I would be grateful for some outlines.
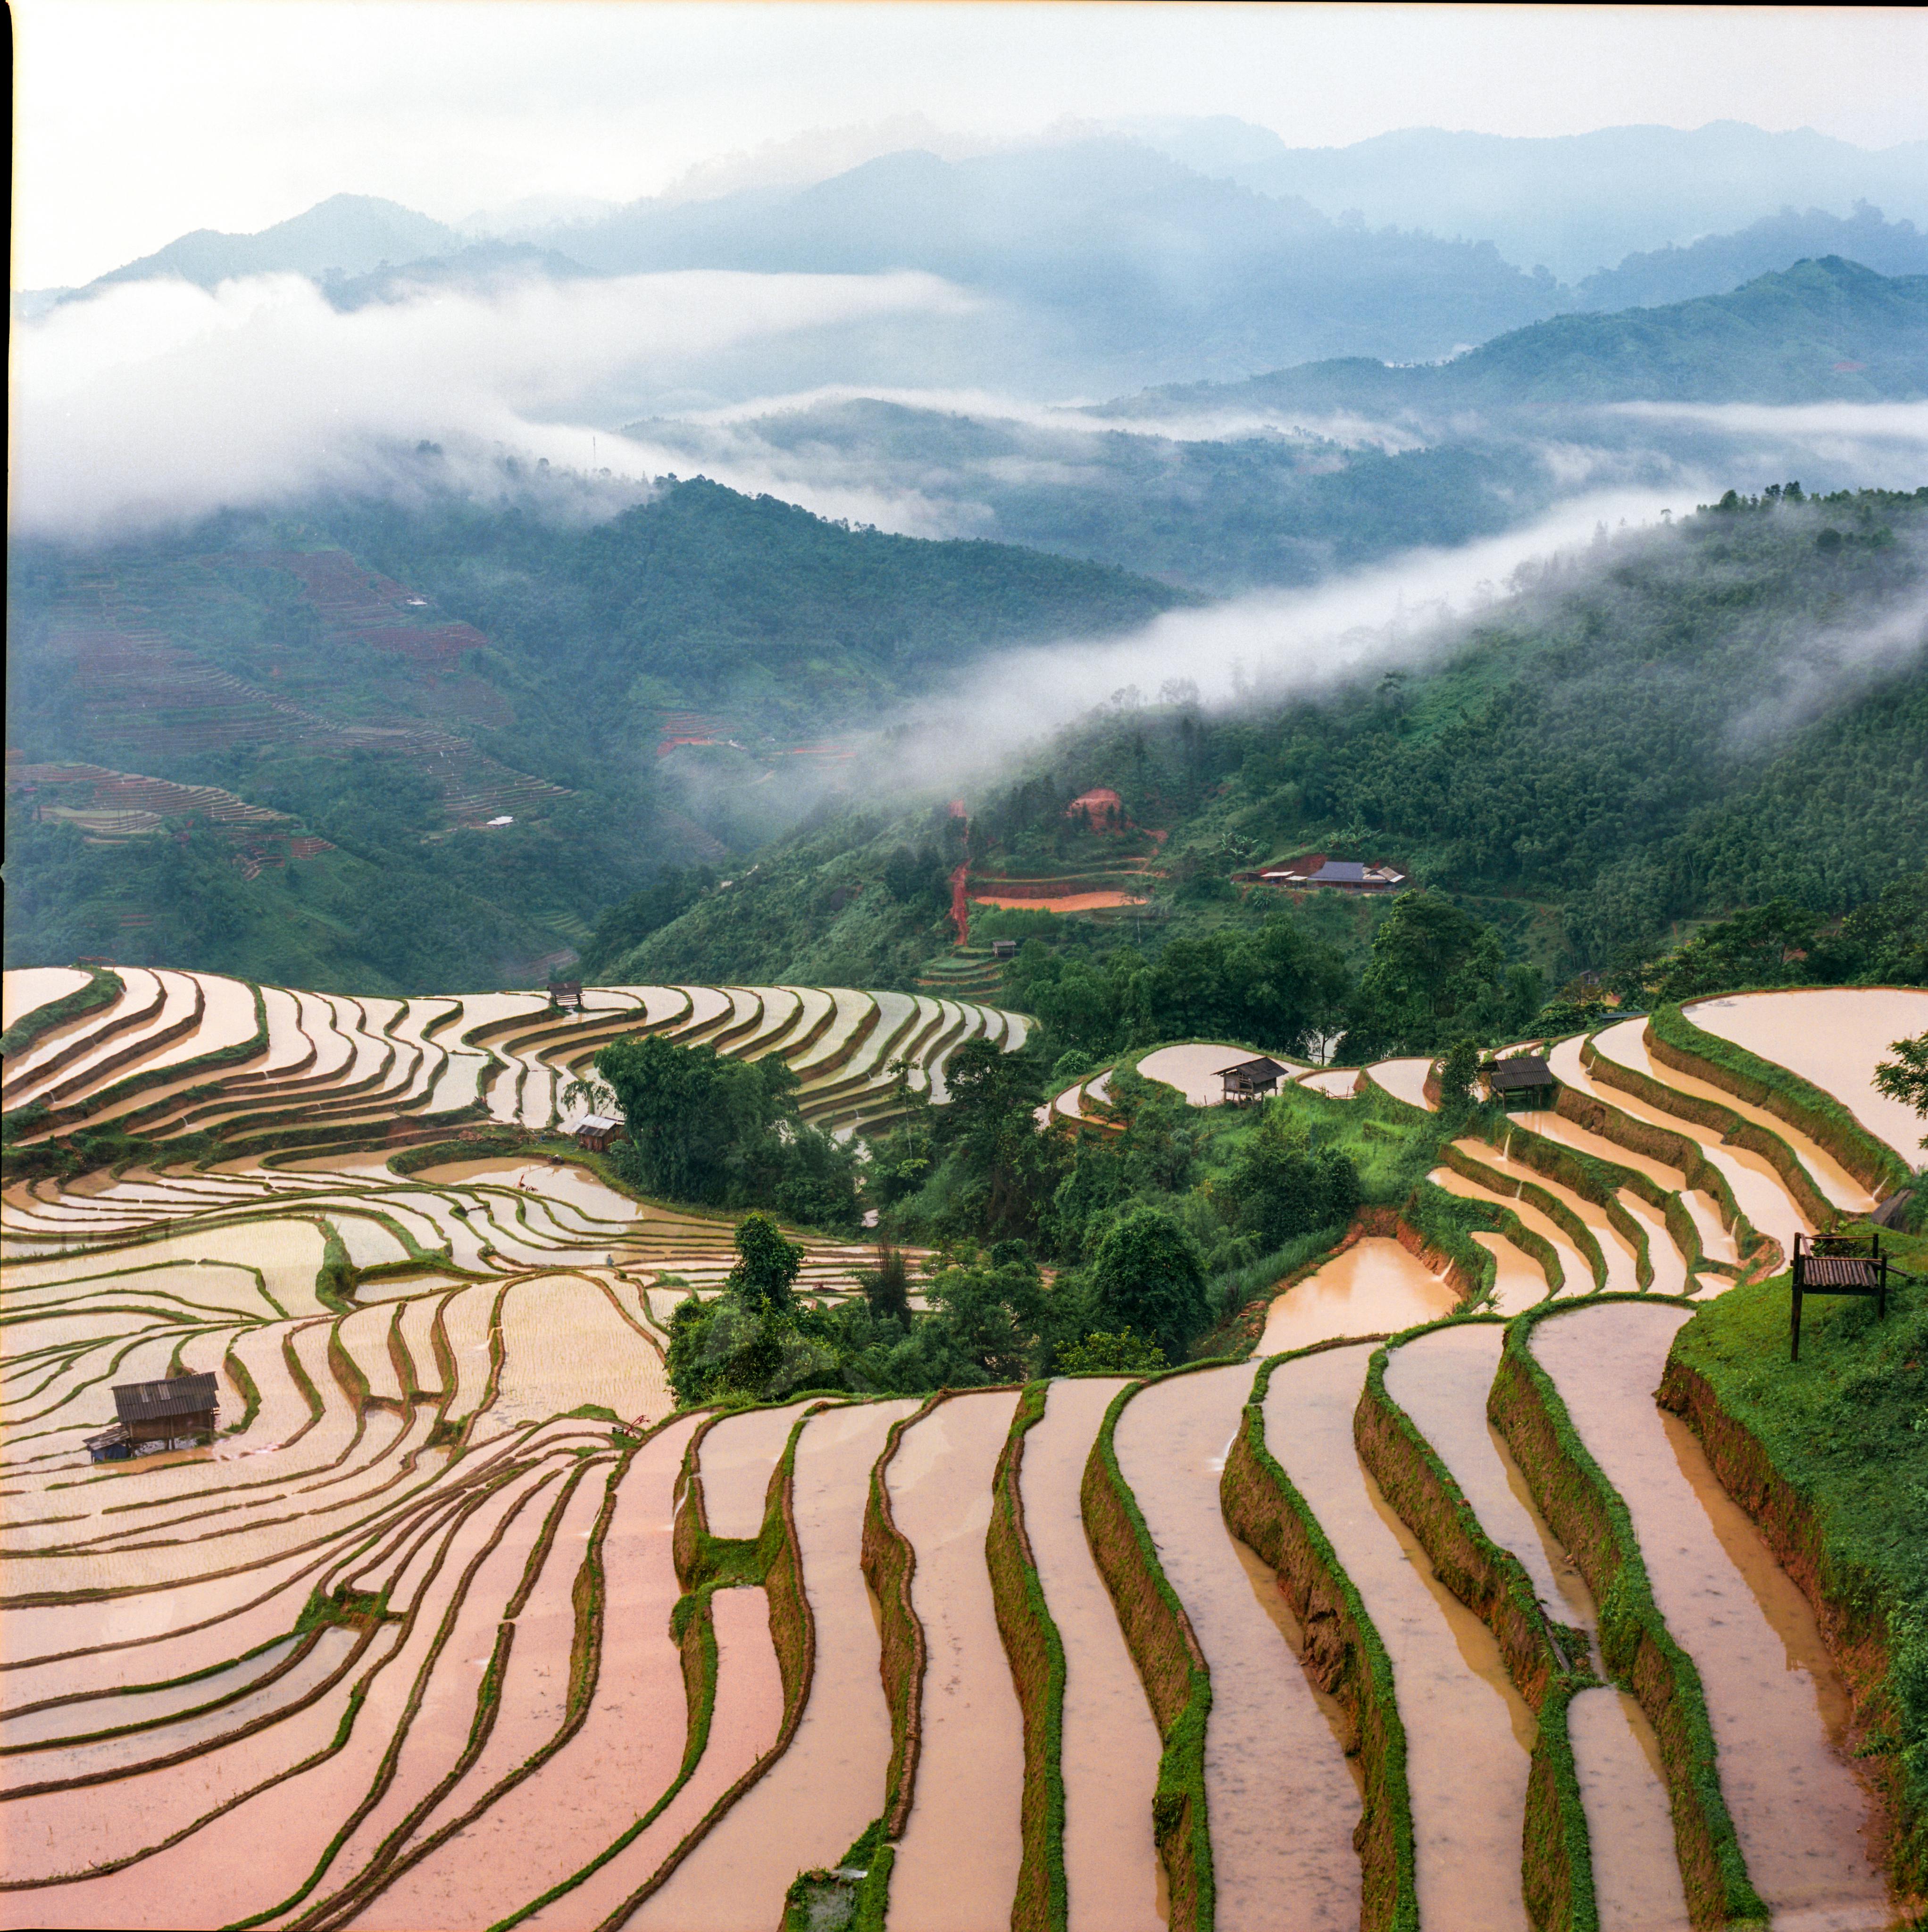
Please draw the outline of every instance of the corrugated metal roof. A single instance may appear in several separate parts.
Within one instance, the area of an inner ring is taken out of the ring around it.
[[[1539,1057],[1520,1056],[1496,1062],[1488,1071],[1489,1084],[1496,1089],[1510,1089],[1553,1084],[1555,1078],[1547,1060]]]
[[[1365,868],[1363,862],[1327,860],[1314,877],[1316,881],[1338,884],[1365,882]]]
[[[210,1372],[113,1388],[118,1418],[122,1422],[149,1420],[203,1412],[218,1407],[218,1384],[216,1376]]]
[[[624,1124],[620,1118],[597,1114],[591,1114],[585,1117],[576,1124],[572,1131],[578,1134],[584,1132],[606,1133],[621,1127]]]

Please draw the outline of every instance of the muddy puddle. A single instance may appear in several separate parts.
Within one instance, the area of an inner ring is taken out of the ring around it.
[[[832,1865],[882,1809],[892,1735],[880,1672],[881,1651],[860,1562],[868,1475],[892,1424],[919,1406],[915,1398],[830,1410],[809,1420],[800,1437],[795,1464],[794,1516],[816,1639],[809,1699],[797,1731],[782,1757],[737,1802],[659,1893],[629,1922],[632,1928],[701,1926],[704,1932],[764,1932],[782,1922],[785,1892],[800,1870]]]
[[[1023,1766],[1022,1719],[997,1623],[984,1556],[993,1474],[1018,1398],[1014,1390],[953,1396],[905,1431],[886,1474],[895,1520],[915,1550],[911,1602],[926,1636],[927,1662],[922,1700],[923,1728],[912,1810],[893,1867],[889,1919],[900,1932],[975,1932],[1009,1922],[1020,1856],[1019,1805]]]
[[[1928,992],[1905,988],[1816,988],[1732,996],[1698,1002],[1683,1010],[1695,1025],[1732,1041],[1760,1058],[1783,1066],[1837,1099],[1872,1132],[1914,1166],[1920,1158],[1921,1121],[1906,1104],[1881,1094],[1873,1084],[1876,1066],[1892,1057],[1892,1042],[1928,1031]]]

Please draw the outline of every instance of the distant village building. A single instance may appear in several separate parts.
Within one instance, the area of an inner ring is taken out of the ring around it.
[[[1071,801],[1066,808],[1066,817],[1083,820],[1087,829],[1098,832],[1113,832],[1124,830],[1127,816],[1122,796],[1113,789],[1101,787],[1091,788]]]
[[[218,1403],[217,1378],[213,1372],[173,1376],[162,1380],[115,1386],[112,1390],[118,1419],[110,1428],[84,1439],[91,1456],[95,1461],[125,1460],[144,1446],[167,1448],[183,1442],[207,1442],[215,1432]]]
[[[614,1143],[628,1138],[626,1129],[622,1120],[606,1115],[590,1114],[578,1123],[572,1132],[578,1145],[589,1151],[605,1153]]]
[[[1015,958],[1018,950],[1018,942],[1011,939],[1000,939],[992,941],[992,953],[994,959],[1004,960]]]
[[[1379,861],[1356,861],[1332,859],[1323,854],[1312,854],[1278,866],[1244,876],[1265,883],[1296,890],[1335,888],[1344,891],[1370,893],[1390,891],[1407,883],[1407,875],[1398,867]]]
[[[1222,1076],[1224,1096],[1228,1104],[1243,1104],[1274,1093],[1280,1081],[1290,1070],[1270,1058],[1260,1057],[1223,1070]]]

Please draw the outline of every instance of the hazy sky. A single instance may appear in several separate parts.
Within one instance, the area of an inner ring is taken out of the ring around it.
[[[1503,134],[1553,134],[1641,122],[1688,128],[1729,118],[1779,130],[1801,126],[1876,147],[1928,135],[1928,13],[1904,8],[1497,8],[920,3],[915,0],[737,4],[704,0],[16,0],[15,286],[80,282],[197,226],[252,231],[341,190],[385,195],[448,220],[535,195],[574,193],[620,200],[658,191],[692,165],[818,130],[921,113],[941,128],[1016,136],[1068,116],[1228,113],[1272,128],[1296,145],[1342,144],[1398,127],[1426,124]]]

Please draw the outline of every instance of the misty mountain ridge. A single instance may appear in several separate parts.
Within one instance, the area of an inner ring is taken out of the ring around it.
[[[623,434],[687,470],[761,476],[778,494],[863,486],[918,505],[942,527],[1133,569],[1211,593],[1310,584],[1419,546],[1449,548],[1518,525],[1579,489],[1683,487],[1683,474],[1752,482],[1794,474],[1823,489],[1871,481],[1871,452],[1843,424],[1830,452],[1790,452],[1759,422],[1658,421],[1614,405],[1901,402],[1928,396],[1928,278],[1887,278],[1839,258],[1803,263],[1719,297],[1614,316],[1568,315],[1512,332],[1443,365],[1393,367],[1363,357],[1315,363],[1235,383],[1171,386],[1087,409],[1002,415],[885,397],[803,395],[761,413],[716,422],[661,417],[629,424]],[[1905,448],[1885,454],[1880,473],[1896,487],[1913,485]]]
[[[402,296],[422,285],[488,293],[515,273],[554,279],[701,268],[780,274],[923,271],[987,298],[968,322],[929,323],[917,332],[873,330],[857,342],[812,344],[773,371],[748,368],[710,400],[829,381],[981,383],[1038,395],[1105,393],[1164,382],[1238,380],[1257,370],[1350,355],[1398,362],[1434,360],[1571,308],[1611,307],[1713,292],[1805,256],[1842,253],[1887,272],[1928,272],[1928,238],[1863,205],[1850,219],[1822,212],[1763,213],[1747,229],[1671,246],[1680,220],[1629,214],[1628,234],[1647,249],[1571,289],[1517,266],[1493,238],[1445,240],[1425,226],[1430,202],[1416,185],[1411,207],[1332,218],[1340,176],[1308,174],[1313,195],[1219,174],[1114,133],[949,158],[914,149],[887,154],[808,184],[752,187],[706,198],[656,196],[602,215],[516,225],[509,238],[486,241],[374,197],[341,195],[251,237],[197,231],[89,286],[178,274],[206,287],[230,276],[274,272],[308,274],[340,305]],[[1697,152],[1710,130],[1623,130],[1581,138],[1587,154]],[[1434,153],[1428,142],[1487,140],[1411,131],[1336,153],[1394,179],[1386,156]],[[1722,202],[1730,166],[1694,190],[1712,226],[1759,208],[1759,182]],[[1859,188],[1895,186],[1896,150],[1863,172]],[[1742,129],[1748,140],[1782,154],[1785,138]],[[1836,174],[1862,152],[1829,143]],[[30,316],[45,301],[30,294],[15,310]]]
[[[1886,278],[1859,263],[1833,256],[1759,277],[1728,294],[1610,314],[1566,314],[1507,334],[1441,364],[1396,366],[1357,357],[1314,363],[1233,382],[1172,386],[1104,406],[1092,413],[1116,418],[1240,406],[1435,414],[1473,406],[1490,410],[1644,401],[1789,404],[1827,400],[1911,400],[1928,396],[1928,275]]]
[[[342,194],[329,197],[302,213],[252,235],[233,235],[209,230],[193,230],[154,253],[99,277],[90,286],[176,276],[208,289],[225,280],[251,274],[292,272],[319,281],[440,256],[463,248],[466,238],[455,230],[393,202],[369,196]]]
[[[1691,130],[1656,126],[1619,127],[1552,137],[1505,136],[1434,128],[1400,129],[1340,148],[1293,148],[1272,130],[1231,117],[1138,117],[1116,124],[1200,172],[1216,174],[1269,195],[1296,195],[1329,211],[1356,210],[1365,223],[1401,222],[1441,234],[1486,237],[1512,262],[1545,265],[1557,278],[1577,280],[1637,252],[1688,245],[1709,235],[1773,217],[1785,208],[1830,207],[1844,216],[1863,200],[1928,222],[1928,141],[1870,151],[1806,129],[1774,134],[1737,122],[1716,122]],[[1730,284],[1669,291],[1676,298]]]
[[[1842,218],[1810,206],[1803,213],[1790,206],[1733,233],[1707,236],[1691,244],[1629,255],[1615,268],[1597,270],[1575,289],[1572,307],[1583,312],[1656,307],[1734,289],[1745,281],[1801,260],[1840,255],[1888,277],[1928,274],[1928,236],[1909,220],[1887,221],[1879,208],[1864,202],[1857,204],[1851,217]]]

